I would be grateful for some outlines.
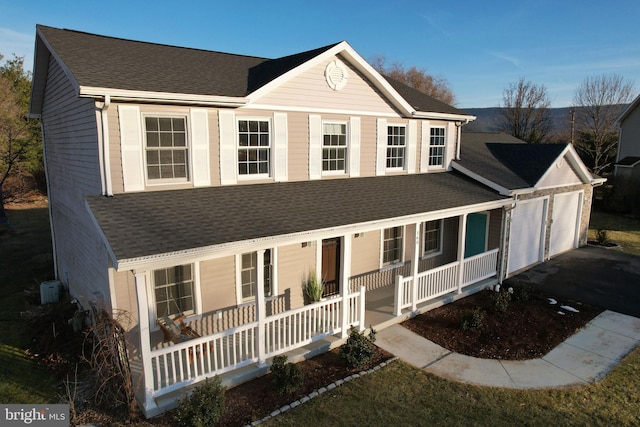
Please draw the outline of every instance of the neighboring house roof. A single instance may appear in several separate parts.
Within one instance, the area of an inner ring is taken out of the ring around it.
[[[615,164],[621,166],[633,167],[640,163],[640,157],[630,156],[629,156],[622,159],[618,162]]]
[[[547,173],[558,158],[570,152],[574,167],[586,182],[592,182],[600,180],[588,172],[570,144],[530,144],[505,133],[461,132],[461,159],[452,163],[453,168],[461,171],[488,185],[503,194],[509,194],[514,191],[521,190],[533,189]]]
[[[640,105],[640,95],[639,95],[629,104],[628,104],[619,117],[617,121],[621,124],[623,120],[625,120],[628,115],[639,105]]]
[[[263,184],[212,187],[181,190],[118,194],[111,197],[87,196],[87,203],[103,234],[116,267],[150,257],[205,250],[216,246],[336,228],[378,222],[384,220],[471,206],[490,202],[507,203],[508,199],[456,172],[419,174]]]
[[[415,112],[447,114],[449,118],[472,121],[475,117],[398,82],[383,78],[345,42],[338,43],[276,59],[264,58],[128,40],[38,25],[37,29],[33,91],[30,113],[37,116],[41,108],[48,63],[48,55],[53,55],[61,65],[81,96],[119,96],[125,99],[142,98],[141,92],[153,99],[171,101],[197,101],[236,106],[244,105],[250,100],[249,96],[271,88],[270,83],[294,75],[293,70],[304,69],[303,65],[325,56],[341,54],[361,72],[368,76],[374,85],[401,111],[409,115]]]

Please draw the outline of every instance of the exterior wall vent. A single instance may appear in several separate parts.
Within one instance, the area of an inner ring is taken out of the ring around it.
[[[40,284],[41,304],[55,303],[60,301],[60,294],[62,285],[59,280],[51,280],[49,281],[45,281]]]

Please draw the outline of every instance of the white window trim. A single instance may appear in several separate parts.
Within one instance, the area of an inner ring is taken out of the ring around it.
[[[381,229],[380,234],[380,253],[379,258],[380,262],[380,266],[379,270],[384,271],[390,269],[395,268],[404,264],[405,254],[406,230],[406,226],[397,226],[401,228],[401,237],[402,239],[400,251],[400,258],[398,262],[394,263],[384,264],[384,230],[391,228],[396,228],[394,227],[388,227]]]
[[[444,219],[440,219],[438,220],[432,220],[440,222],[440,233],[438,246],[438,250],[425,251],[424,244],[425,240],[426,228],[426,223],[431,221],[426,221],[421,224],[421,228],[422,228],[420,245],[421,247],[421,259],[426,259],[434,257],[443,254],[444,229]]]
[[[426,162],[428,170],[445,170],[447,161],[448,133],[448,127],[445,125],[438,125],[436,126],[430,126],[429,129],[428,139],[427,156]],[[431,147],[443,147],[442,165],[430,165],[431,155],[430,156]],[[431,145],[431,130],[437,128],[444,129],[444,145]]]
[[[387,125],[385,139],[386,143],[385,146],[385,171],[390,172],[401,172],[407,170],[408,156],[408,123],[395,123],[387,122],[386,127]],[[387,167],[386,165],[388,158],[386,151],[390,146],[388,144],[389,131],[389,127],[402,127],[405,129],[404,142],[404,146],[403,167]]]
[[[191,264],[193,277],[193,282],[194,312],[186,315],[184,320],[187,322],[192,321],[201,317],[202,313],[201,285],[200,272],[200,262],[196,262],[191,263],[179,264],[180,265],[186,265]],[[157,323],[157,307],[155,297],[155,287],[153,271],[174,267],[176,266],[171,266],[148,270],[145,273],[147,285],[147,299],[149,302],[148,313],[149,311],[150,330],[157,331],[160,329]]]
[[[273,121],[272,117],[262,116],[235,116],[235,144],[236,158],[235,171],[238,181],[246,181],[270,179],[275,175],[273,170],[274,166],[274,136]],[[239,144],[239,134],[238,125],[239,121],[267,121],[269,124],[269,172],[266,174],[240,174],[238,168],[240,160],[237,153],[241,148]]]
[[[190,184],[193,180],[193,168],[192,155],[193,151],[191,141],[191,126],[190,119],[188,114],[174,113],[160,113],[146,112],[141,115],[142,139],[143,146],[142,149],[143,173],[145,182],[145,186],[151,187],[158,186],[163,186],[179,184]],[[146,117],[163,118],[183,118],[185,121],[186,156],[187,169],[187,178],[155,179],[149,179],[147,167],[147,150]]]
[[[249,306],[255,304],[255,296],[245,299],[242,296],[242,281],[241,277],[242,255],[249,253],[258,252],[254,251],[252,252],[246,252],[235,255],[236,285],[236,303],[238,307]],[[272,266],[273,264],[272,273],[272,296],[265,297],[265,301],[273,300],[278,298],[278,287],[277,252],[278,254],[277,248],[266,248],[271,250]]]
[[[337,120],[323,120],[321,124],[321,143],[320,141],[321,153],[320,157],[321,163],[320,170],[322,176],[344,176],[349,175],[349,167],[351,146],[350,135],[350,125],[349,121]],[[345,166],[344,170],[330,171],[323,171],[323,164],[324,160],[323,153],[325,147],[324,144],[324,124],[341,124],[345,125],[345,138],[346,142],[345,149]]]

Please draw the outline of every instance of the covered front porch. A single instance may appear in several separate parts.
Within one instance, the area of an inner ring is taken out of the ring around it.
[[[291,304],[289,290],[274,298],[265,298],[265,280],[264,249],[257,251],[255,303],[234,308],[232,317],[239,319],[222,329],[210,326],[217,323],[220,312],[214,311],[192,319],[189,325],[203,336],[170,345],[158,342],[158,333],[140,330],[139,343],[133,363],[140,387],[137,395],[148,417],[174,407],[178,398],[187,389],[208,377],[219,375],[226,386],[233,386],[265,373],[274,355],[286,354],[290,361],[298,361],[328,350],[342,343],[352,326],[361,331],[370,327],[379,330],[429,309],[467,295],[499,281],[500,251],[495,242],[499,242],[502,228],[502,209],[494,209],[484,214],[485,218],[480,227],[483,231],[479,253],[470,252],[470,239],[477,239],[468,232],[468,214],[437,219],[441,221],[439,251],[433,257],[425,256],[425,221],[403,224],[403,261],[368,273],[353,275],[353,262],[359,258],[353,247],[367,242],[359,241],[364,233],[374,234],[376,230],[368,229],[360,233],[350,233],[331,240],[339,240],[337,265],[336,292],[322,301],[296,307]],[[136,274],[141,325],[151,324],[144,317],[150,310],[141,308],[148,307],[148,274]],[[322,245],[327,239],[318,239],[315,244],[319,270],[325,278]],[[382,240],[384,229],[378,231]],[[494,215],[493,226],[489,218]],[[279,259],[283,266],[287,260]]]

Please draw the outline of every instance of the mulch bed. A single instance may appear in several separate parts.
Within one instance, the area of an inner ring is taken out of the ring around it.
[[[484,290],[411,319],[402,325],[445,348],[461,354],[482,358],[510,360],[524,360],[538,358],[546,354],[604,310],[572,301],[558,301],[553,305],[547,295],[530,291],[529,301],[521,301],[512,299],[505,312],[497,312],[491,303],[492,290]],[[480,328],[464,330],[460,327],[464,314],[478,308],[484,311],[485,317]],[[561,308],[562,304],[571,307],[580,312]]]

